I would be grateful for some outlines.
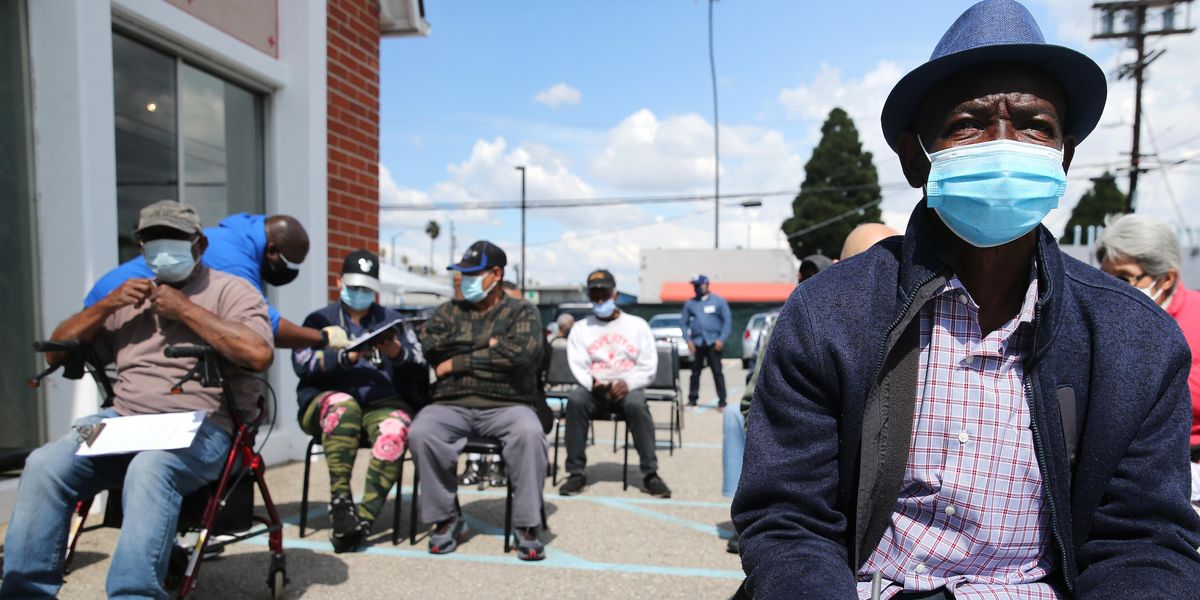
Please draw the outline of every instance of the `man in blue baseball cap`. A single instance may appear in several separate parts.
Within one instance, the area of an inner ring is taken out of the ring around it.
[[[692,363],[689,392],[688,408],[697,407],[702,372],[707,364],[711,369],[718,399],[718,408],[723,411],[727,403],[725,382],[721,363],[725,342],[731,332],[731,313],[727,300],[709,290],[709,277],[699,273],[691,282],[696,296],[683,304],[681,315],[683,334],[687,342]]]
[[[1014,0],[986,0],[971,7],[952,24],[928,60],[897,83],[883,109],[882,128],[912,187],[924,190],[903,237],[883,241],[851,261],[836,264],[793,293],[775,325],[752,403],[742,476],[732,509],[747,577],[743,590],[758,598],[811,597],[917,599],[1194,597],[1200,587],[1200,519],[1189,503],[1189,354],[1185,340],[1170,318],[1130,286],[1064,255],[1040,220],[1060,202],[1076,146],[1094,129],[1106,101],[1105,75],[1094,62],[1074,50],[1046,43],[1030,12]]]

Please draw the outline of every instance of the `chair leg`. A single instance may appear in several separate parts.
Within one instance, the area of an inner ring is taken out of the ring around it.
[[[302,488],[302,497],[300,509],[299,537],[305,537],[308,517],[308,504],[312,454],[316,441],[315,435],[307,445],[304,462],[304,470]]]
[[[511,538],[513,534],[513,517],[512,513],[513,503],[513,492],[511,478],[507,484],[505,512],[504,541],[504,552],[507,553],[512,550]]]
[[[391,540],[393,545],[398,545],[400,539],[401,523],[402,486],[404,469],[405,455],[408,453],[407,448],[399,460],[399,468],[397,478],[394,485],[395,491],[395,496],[393,510],[393,525],[391,535]]]
[[[413,479],[411,507],[409,524],[410,540],[410,545],[415,545],[417,537],[417,525],[419,504],[419,469],[415,462],[415,456],[413,456]]]
[[[617,444],[618,426],[616,418],[612,419],[613,427],[613,453],[616,453],[618,449]]]
[[[86,519],[95,497],[84,500],[77,500],[75,510],[72,514],[67,546],[64,562],[64,571],[69,571],[71,562],[74,557],[76,545],[83,530]]]
[[[629,463],[629,456],[630,434],[628,426],[626,426],[625,431],[624,457],[623,464],[623,491],[627,491],[628,487],[628,479],[627,474]]]
[[[558,465],[557,461],[558,457],[560,437],[560,431],[562,423],[562,420],[557,420],[555,424],[555,436],[553,456],[552,467],[551,474],[552,472],[552,486],[557,485]]]

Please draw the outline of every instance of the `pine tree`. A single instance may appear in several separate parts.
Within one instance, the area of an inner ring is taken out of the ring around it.
[[[1126,195],[1117,188],[1115,177],[1110,173],[1106,172],[1103,176],[1093,179],[1094,183],[1092,189],[1085,193],[1073,209],[1063,235],[1060,239],[1061,244],[1075,244],[1075,226],[1081,226],[1081,231],[1086,232],[1087,228],[1094,225],[1102,226],[1107,216],[1124,212],[1126,204]]]
[[[840,251],[845,238],[854,227],[862,223],[881,222],[881,211],[877,204],[839,219],[847,212],[881,198],[877,172],[872,160],[872,153],[863,151],[857,130],[852,120],[842,108],[833,108],[822,127],[822,137],[805,166],[805,177],[799,193],[793,201],[793,216],[784,221],[781,228],[788,237],[792,251],[798,258],[817,253],[834,256]],[[818,225],[814,230],[803,231]]]

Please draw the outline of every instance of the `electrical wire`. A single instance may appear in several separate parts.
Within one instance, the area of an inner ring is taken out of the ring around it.
[[[1188,227],[1187,221],[1175,195],[1167,172],[1167,168],[1163,168],[1157,169],[1161,175],[1168,198],[1173,208],[1177,218],[1184,227]],[[1161,157],[1158,149],[1153,127],[1151,125],[1147,115],[1143,113],[1143,118],[1146,122],[1148,132],[1151,145],[1155,155]]]

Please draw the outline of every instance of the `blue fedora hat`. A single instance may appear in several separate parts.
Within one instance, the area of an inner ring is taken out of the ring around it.
[[[1036,21],[1024,6],[1013,0],[984,0],[966,10],[951,26],[938,43],[928,61],[910,72],[897,83],[886,100],[881,119],[885,138],[892,149],[898,151],[897,138],[910,129],[922,101],[935,86],[955,73],[977,65],[1000,62],[1027,64],[1038,68],[1057,81],[1066,95],[1067,105],[1063,133],[1082,141],[1097,125],[1106,102],[1107,86],[1105,74],[1098,65],[1084,54],[1068,48],[1047,43]]]

